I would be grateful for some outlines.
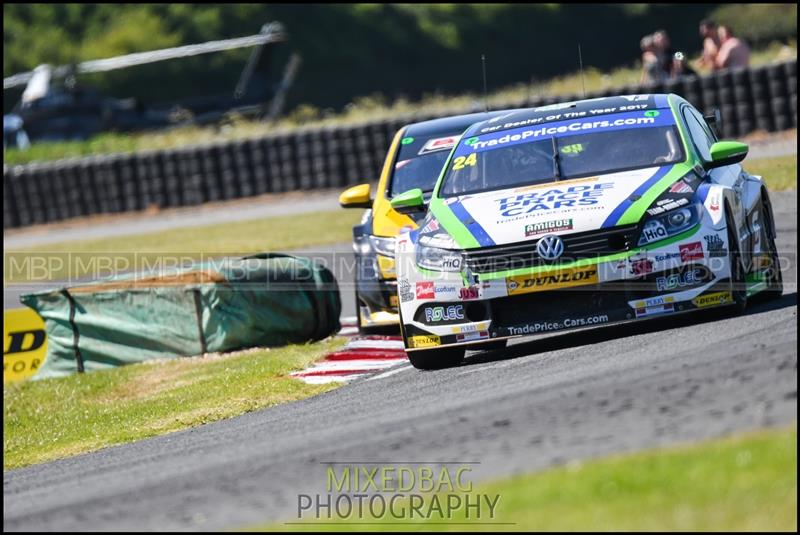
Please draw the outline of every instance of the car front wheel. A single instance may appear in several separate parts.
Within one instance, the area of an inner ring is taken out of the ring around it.
[[[769,199],[762,197],[761,208],[761,224],[763,231],[761,237],[764,241],[767,259],[768,264],[764,272],[764,280],[767,284],[767,289],[760,293],[766,299],[775,299],[781,297],[783,290],[782,271],[781,273],[780,262],[774,234],[775,225]]]
[[[747,302],[747,290],[745,269],[743,265],[737,237],[733,228],[734,222],[729,210],[726,210],[728,242],[728,251],[731,276],[731,290],[734,302],[732,308],[735,313],[740,314],[745,311]]]

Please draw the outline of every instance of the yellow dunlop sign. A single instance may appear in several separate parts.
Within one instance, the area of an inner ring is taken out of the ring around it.
[[[441,345],[441,340],[439,336],[433,335],[422,335],[420,336],[413,336],[409,338],[409,344],[411,348],[420,348],[433,347]]]
[[[534,274],[509,277],[506,280],[507,289],[509,295],[514,295],[577,286],[592,284],[596,284],[598,280],[597,270],[596,266],[588,266],[584,268],[576,268],[540,274]]]
[[[696,307],[701,308],[729,303],[733,300],[730,291],[718,292],[699,296],[692,299],[692,302]]]
[[[33,310],[28,308],[23,308],[4,311],[4,383],[18,381],[26,379],[35,374],[44,362],[47,352],[47,344],[44,323],[40,316]]]

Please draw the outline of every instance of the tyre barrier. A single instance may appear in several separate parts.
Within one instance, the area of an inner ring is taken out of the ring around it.
[[[397,131],[405,124],[448,115],[480,111],[481,103],[476,102],[470,108],[437,113],[421,112],[348,126],[305,127],[252,139],[225,141],[206,145],[127,154],[114,154],[23,165],[4,166],[4,228],[20,227],[103,213],[131,212],[156,207],[193,206],[208,202],[255,196],[266,193],[343,187],[376,180],[384,163],[385,154]],[[717,107],[722,115],[722,136],[739,137],[756,130],[779,131],[797,127],[796,60],[753,68],[724,71],[701,77],[688,77],[640,86],[632,85],[587,93],[585,99],[622,94],[672,92],[682,96],[708,115]],[[494,109],[541,106],[585,98],[581,95],[530,96],[498,105]]]

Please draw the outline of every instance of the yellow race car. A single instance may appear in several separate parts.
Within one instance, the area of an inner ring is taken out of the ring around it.
[[[514,109],[492,112],[468,114],[437,119],[406,125],[397,132],[388,151],[373,199],[370,184],[362,184],[349,188],[340,195],[339,201],[342,208],[367,208],[361,223],[353,228],[353,244],[356,262],[355,287],[356,312],[360,332],[365,333],[393,330],[399,328],[398,305],[398,291],[395,270],[395,240],[402,227],[416,228],[425,215],[425,209],[406,215],[396,212],[390,205],[392,197],[415,188],[420,188],[427,202],[450,152],[466,129],[473,124],[511,113]]]

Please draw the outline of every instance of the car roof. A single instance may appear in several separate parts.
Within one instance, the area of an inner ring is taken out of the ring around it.
[[[506,115],[517,110],[511,109],[467,114],[439,118],[420,122],[407,125],[405,135],[418,137],[422,137],[452,132],[457,131],[462,132],[475,123],[479,122],[483,122],[499,116]]]
[[[659,109],[669,107],[668,94],[640,94],[638,95],[624,95],[566,102],[541,107],[512,110],[505,115],[493,117],[473,125],[469,130],[469,134],[481,133],[485,129],[491,128],[491,132],[522,126],[543,124],[556,121],[562,121],[572,119],[584,119],[591,116],[597,116],[624,111]]]

